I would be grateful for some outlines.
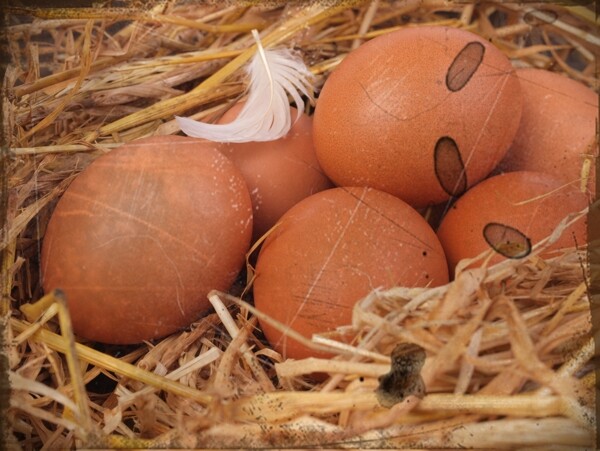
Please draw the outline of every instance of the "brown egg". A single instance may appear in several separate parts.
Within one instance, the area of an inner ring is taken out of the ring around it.
[[[227,290],[240,270],[250,242],[252,225],[251,201],[242,176],[232,162],[222,155],[212,143],[192,138],[162,136],[138,140],[124,145],[97,159],[76,178],[65,192],[52,215],[43,243],[41,259],[44,291],[61,288],[66,294],[75,333],[84,338],[105,343],[128,344],[164,336],[190,324],[210,307],[206,294],[212,289]]]
[[[455,202],[442,221],[437,233],[445,251],[451,274],[460,260],[475,257],[491,247],[497,254],[490,262],[497,262],[505,258],[525,258],[530,252],[532,247],[551,234],[562,220],[570,213],[579,211],[586,207],[586,196],[571,186],[562,184],[561,180],[553,176],[538,172],[520,171],[498,175],[485,180],[471,189]],[[586,241],[586,220],[582,218],[562,234],[559,240],[550,247],[543,255],[550,256],[551,250],[578,245],[584,245]]]
[[[299,201],[313,194],[333,186],[320,167],[315,154],[312,138],[312,118],[302,113],[285,137],[274,141],[222,144],[221,151],[232,160],[244,175],[253,203],[254,225],[253,240],[257,239],[270,229],[285,212]],[[243,102],[235,105],[223,115],[218,123],[228,123],[235,119],[243,106]],[[296,108],[291,108],[292,121],[295,121],[297,112]]]
[[[309,339],[315,333],[330,331],[341,325],[351,324],[353,304],[377,288],[398,286],[436,286],[448,282],[447,265],[442,248],[435,234],[424,219],[410,206],[394,196],[369,188],[334,188],[314,195],[298,203],[281,218],[280,224],[266,240],[259,255],[254,286],[254,299],[256,307]],[[261,321],[262,328],[271,345],[285,357],[298,358],[320,355],[281,333],[265,321]]]
[[[539,69],[518,69],[516,73],[520,80],[523,94],[523,112],[520,125],[513,143],[497,169],[504,171],[518,171],[522,170],[546,172],[571,182],[575,181],[575,186],[579,186],[583,171],[589,170],[587,189],[591,199],[595,190],[594,172],[596,159],[598,155],[597,127],[598,113],[598,95],[585,85],[559,74]]]
[[[435,27],[417,27],[402,29],[373,39],[349,54],[327,80],[318,99],[314,120],[314,137],[317,156],[324,171],[336,184],[344,186],[370,186],[394,194],[416,208],[443,202],[451,196],[457,196],[489,174],[505,154],[517,130],[521,113],[520,85],[510,62],[497,48],[475,34],[455,28]]]

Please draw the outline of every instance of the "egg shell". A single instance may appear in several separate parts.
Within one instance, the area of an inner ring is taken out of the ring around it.
[[[41,261],[44,291],[61,288],[66,294],[75,334],[90,340],[114,344],[130,344],[164,336],[190,324],[211,307],[206,296],[211,289],[228,290],[242,265],[250,242],[252,226],[251,200],[242,176],[236,167],[210,143],[192,138],[161,136],[138,140],[121,146],[97,159],[75,178],[58,203],[49,223],[43,242]]]
[[[515,138],[506,155],[497,168],[501,171],[536,171],[549,173],[561,178],[566,182],[578,181],[582,176],[582,167],[589,165],[589,178],[586,187],[591,200],[595,189],[595,170],[598,153],[597,128],[598,114],[598,95],[588,87],[563,75],[544,70],[527,68],[515,71],[521,82],[523,98],[523,111],[521,121]],[[586,155],[592,158],[585,164]]]
[[[448,281],[447,265],[442,248],[435,234],[424,219],[410,206],[396,197],[374,189],[361,187],[328,189],[305,199],[289,210],[266,240],[259,254],[254,285],[254,301],[258,309],[310,339],[314,333],[326,332],[350,323],[354,304],[375,289],[397,286],[423,287],[441,285]],[[272,346],[286,358],[300,358],[323,355],[284,335],[266,321],[260,321],[261,327]]]
[[[285,212],[301,200],[311,195],[334,186],[321,169],[315,154],[312,136],[312,118],[302,113],[296,121],[297,113],[296,108],[291,108],[293,125],[285,137],[273,141],[240,143],[224,143],[220,150],[235,163],[244,176],[253,202],[254,231],[252,239],[256,240],[269,230]],[[244,104],[240,102],[227,111],[218,123],[228,123],[236,118]]]
[[[374,38],[350,53],[326,81],[318,99],[314,119],[314,137],[317,156],[324,171],[336,184],[344,186],[369,186],[394,194],[415,207],[421,207],[446,201],[451,195],[456,197],[489,174],[505,154],[517,130],[521,113],[520,85],[510,62],[496,47],[473,33],[454,28],[438,27],[417,27],[403,29]]]
[[[513,257],[525,256],[527,249],[549,236],[567,215],[584,209],[587,203],[586,196],[569,185],[563,185],[560,179],[548,174],[528,171],[519,171],[497,175],[483,181],[471,189],[455,202],[443,219],[437,233],[446,255],[451,274],[461,259],[476,257],[493,246],[504,253],[511,248],[503,247],[512,243],[523,248],[523,253],[514,253]],[[552,250],[586,244],[586,223],[584,217],[563,232],[560,238],[544,252],[541,256],[552,256]],[[499,262],[505,258],[502,254],[497,252],[490,263]]]

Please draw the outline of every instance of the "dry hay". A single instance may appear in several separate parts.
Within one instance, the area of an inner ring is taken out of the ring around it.
[[[122,143],[147,135],[178,133],[174,113],[211,121],[244,93],[244,81],[239,70],[252,55],[250,29],[259,28],[264,34],[263,45],[286,45],[301,50],[319,85],[351,49],[367,39],[400,27],[433,24],[459,27],[487,37],[519,67],[537,67],[565,73],[598,91],[595,69],[600,42],[593,11],[585,7],[491,2],[482,4],[409,1],[340,4],[217,4],[169,1],[144,9],[63,10],[9,10],[7,34],[11,59],[5,75],[3,101],[4,133],[11,150],[2,156],[5,220],[1,235],[4,342],[12,388],[8,417],[12,428],[11,445],[25,449],[72,448],[78,446],[153,448],[160,447],[447,447],[595,447],[593,345],[584,250],[569,249],[549,259],[538,258],[540,247],[524,260],[511,260],[488,268],[482,255],[483,269],[463,270],[452,284],[436,288],[377,290],[356,304],[352,323],[340,332],[356,338],[347,345],[326,334],[314,338],[314,345],[335,350],[337,358],[286,361],[260,339],[254,307],[227,293],[210,294],[215,310],[183,331],[153,343],[124,347],[74,341],[61,293],[41,294],[38,269],[40,242],[53,207],[71,180],[95,158]],[[379,377],[389,371],[391,350],[400,342],[414,343],[425,349],[428,357],[421,373],[429,392],[421,401],[413,396],[391,408],[381,407],[375,392]],[[330,376],[317,383],[303,377],[314,370]],[[19,309],[41,298],[40,304]]]

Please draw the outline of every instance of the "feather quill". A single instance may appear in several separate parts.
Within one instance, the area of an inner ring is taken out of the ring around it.
[[[257,52],[250,62],[247,68],[249,79],[247,100],[236,119],[228,124],[209,124],[182,117],[176,117],[178,124],[183,132],[189,136],[221,142],[271,141],[285,136],[291,127],[292,123],[288,93],[292,98],[298,110],[296,121],[300,116],[304,108],[303,94],[313,101],[312,74],[305,65],[302,59],[287,49],[265,50],[262,46],[257,30],[251,30],[257,43]]]

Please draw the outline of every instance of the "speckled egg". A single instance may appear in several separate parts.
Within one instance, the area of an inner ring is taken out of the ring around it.
[[[443,250],[434,232],[421,215],[400,199],[381,191],[364,187],[328,189],[305,199],[296,205],[281,218],[279,225],[265,241],[258,258],[254,288],[255,307],[309,339],[315,333],[331,331],[339,326],[350,324],[354,304],[375,289],[397,286],[421,287],[441,285],[448,281],[447,265]],[[279,331],[266,321],[260,321],[261,327],[272,346],[286,358],[297,358],[320,355]]]
[[[519,81],[507,57],[489,42],[474,34],[460,29],[441,27],[415,27],[403,29],[374,38],[349,54],[327,79],[317,102],[314,121],[314,137],[317,156],[324,171],[337,184],[343,186],[370,186],[393,194],[416,207],[437,204],[458,196],[489,174],[505,154],[517,131],[522,107]]]
[[[230,160],[218,151],[214,144],[191,138],[164,136],[138,140],[124,145],[97,159],[75,178],[56,206],[44,237],[41,258],[44,291],[61,288],[66,295],[75,333],[84,338],[105,343],[128,344],[161,337],[187,326],[210,308],[206,294],[212,289],[227,290],[240,270],[250,243],[252,224],[251,200],[242,175]]]

